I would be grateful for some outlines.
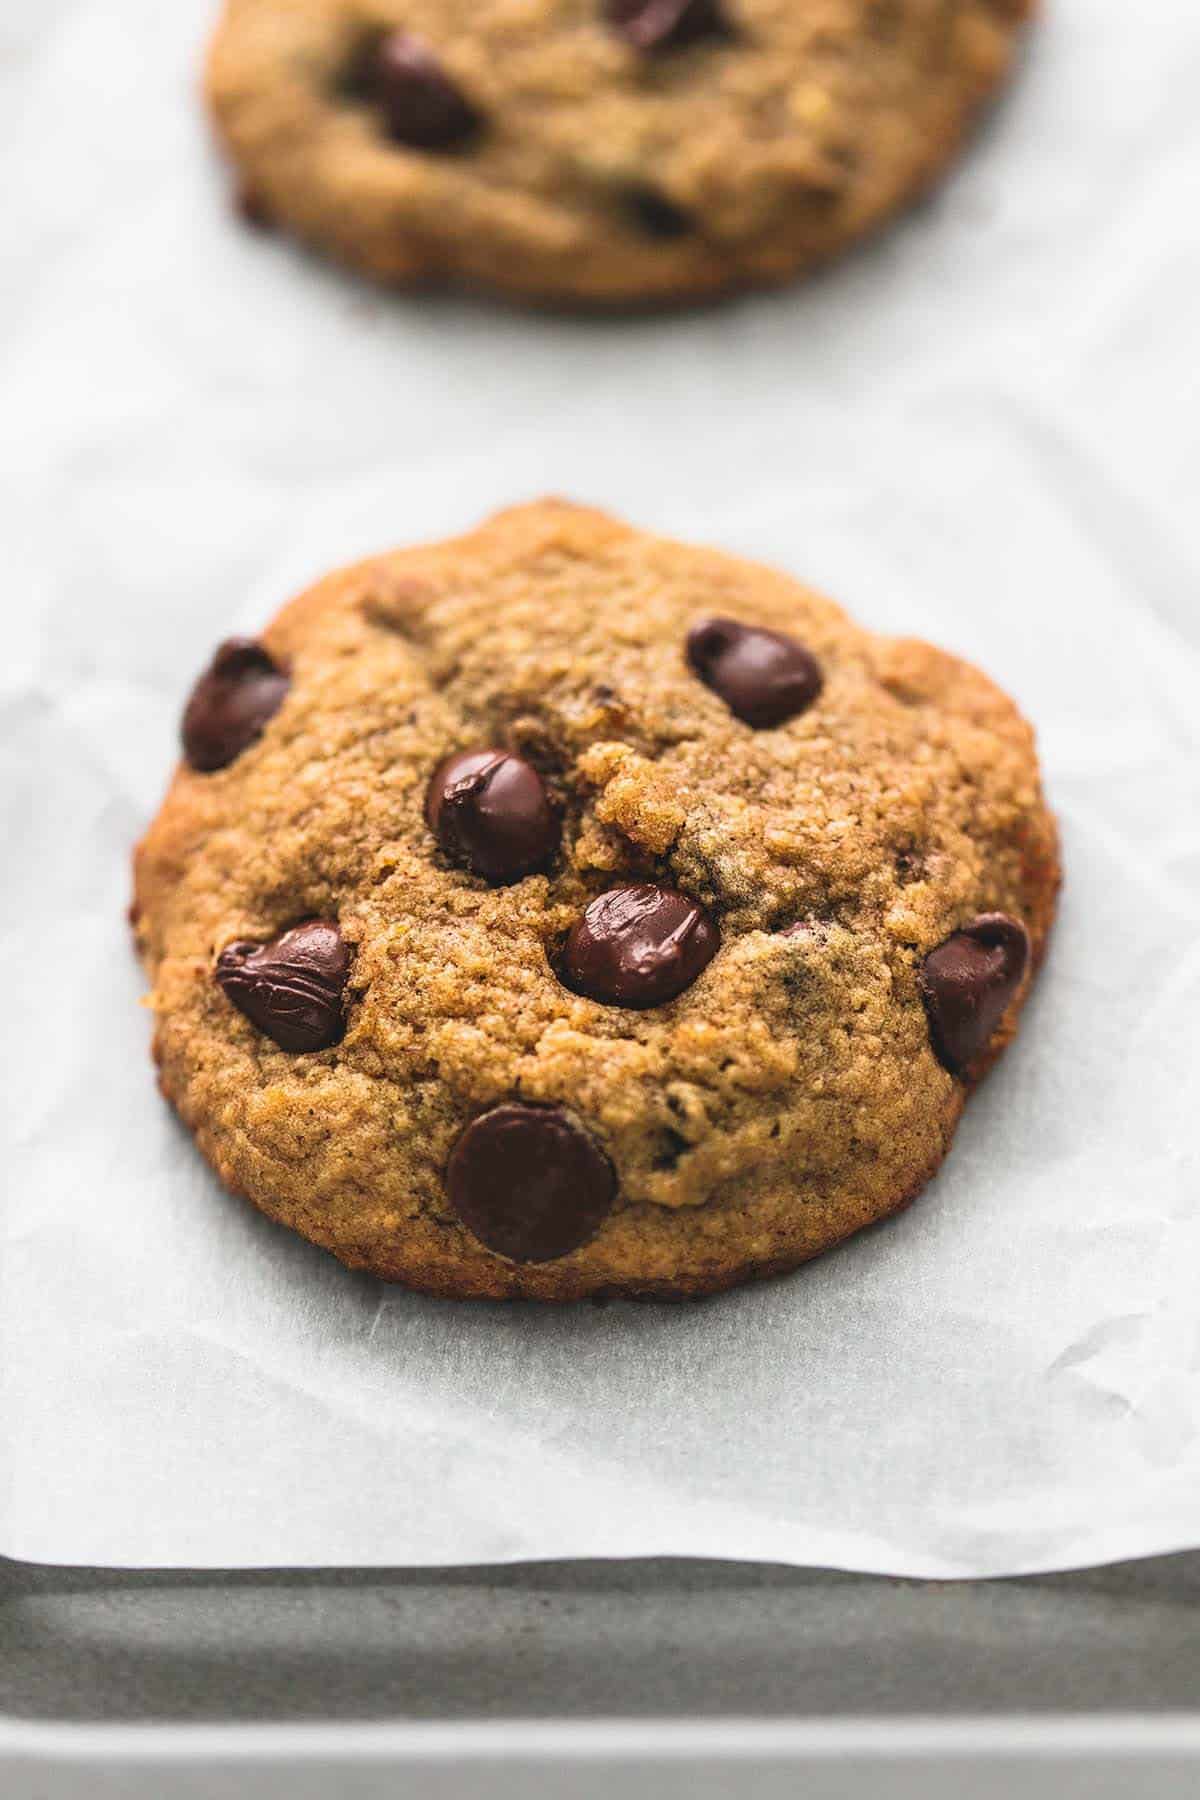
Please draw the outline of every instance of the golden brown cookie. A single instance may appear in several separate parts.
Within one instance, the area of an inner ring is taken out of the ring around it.
[[[604,303],[682,299],[785,278],[838,252],[918,193],[950,159],[978,108],[1004,78],[1035,0],[227,0],[208,60],[207,92],[221,135],[240,171],[248,212],[273,219],[386,283],[458,281],[538,300]]]
[[[161,1084],[227,1186],[351,1264],[441,1295],[568,1298],[595,1293],[699,1294],[798,1263],[911,1200],[940,1165],[971,1087],[1011,1037],[1050,928],[1059,877],[1055,826],[1042,795],[1031,729],[984,675],[936,648],[861,631],[832,603],[767,568],[641,533],[595,512],[548,501],[506,512],[462,539],[381,556],[331,576],[284,608],[260,640],[223,645],[184,714],[185,759],[136,858],[134,921],[151,983]]]

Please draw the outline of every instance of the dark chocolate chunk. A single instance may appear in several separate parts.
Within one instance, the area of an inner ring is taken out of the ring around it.
[[[343,998],[351,957],[335,922],[314,918],[298,925],[263,946],[239,941],[226,947],[218,959],[214,976],[235,1006],[259,1029],[283,1049],[296,1054],[326,1049],[341,1040],[345,1028]]]
[[[411,33],[399,29],[386,34],[375,47],[369,83],[373,96],[384,111],[390,136],[406,145],[427,149],[446,149],[464,142],[478,131],[482,122],[480,114],[447,73],[429,46]]]
[[[185,757],[193,769],[211,773],[230,764],[258,737],[282,703],[289,685],[289,675],[256,640],[236,637],[220,644],[210,665],[192,690],[182,720],[182,738]]]
[[[234,207],[242,222],[256,230],[265,231],[272,229],[273,221],[271,213],[260,192],[244,179],[235,189],[233,199]]]
[[[592,901],[570,932],[563,952],[560,973],[565,986],[600,1003],[639,1009],[653,1007],[673,999],[691,985],[718,951],[720,940],[718,928],[702,908],[681,893],[648,883],[609,890]]]
[[[786,635],[725,618],[713,618],[694,625],[687,637],[687,658],[696,675],[721,698],[737,717],[755,729],[775,727],[807,710],[820,694],[824,680],[818,662],[804,646]]]
[[[472,1234],[490,1249],[517,1262],[545,1262],[567,1255],[593,1237],[612,1208],[618,1183],[611,1162],[593,1138],[557,1107],[505,1102],[478,1116],[461,1135],[446,1166],[446,1190],[451,1205]]]
[[[521,757],[502,750],[488,749],[457,753],[445,759],[434,772],[426,793],[425,816],[442,847],[453,858],[496,884],[514,881],[548,863],[558,848],[560,833],[559,820],[543,781],[535,769]]]
[[[646,184],[637,184],[624,189],[624,201],[636,226],[647,236],[665,241],[676,239],[685,235],[693,229],[693,221],[690,215],[658,189]]]
[[[933,1048],[940,1061],[952,1074],[961,1074],[986,1049],[1024,978],[1030,955],[1030,940],[1024,924],[1010,916],[997,913],[979,916],[926,956],[920,974],[920,987],[929,1022]]]
[[[676,47],[704,37],[727,35],[728,28],[718,0],[604,0],[607,21],[638,50],[644,52]]]

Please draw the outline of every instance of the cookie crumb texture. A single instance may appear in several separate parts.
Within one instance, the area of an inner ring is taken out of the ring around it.
[[[403,285],[460,282],[532,299],[593,304],[681,299],[781,280],[830,257],[919,193],[947,163],[981,104],[1005,77],[1033,0],[227,0],[209,55],[206,90],[218,127],[260,218],[272,218],[381,281]]]
[[[1043,800],[1031,731],[1009,700],[975,669],[925,644],[876,638],[794,580],[725,555],[664,541],[584,509],[549,501],[506,512],[460,540],[386,555],[333,575],[283,609],[251,655],[219,650],[187,713],[205,768],[184,761],[136,858],[133,916],[151,983],[161,1084],[227,1186],[352,1265],[439,1295],[561,1299],[600,1293],[700,1294],[795,1265],[912,1199],[942,1162],[968,1092],[1012,1035],[1051,923],[1058,883],[1057,834]],[[772,698],[771,725],[746,723],[755,679]],[[234,705],[224,683],[246,681],[253,705]],[[236,749],[220,761],[222,720]]]

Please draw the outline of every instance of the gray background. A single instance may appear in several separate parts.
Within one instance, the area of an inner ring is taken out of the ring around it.
[[[1200,1556],[1185,1556],[1075,1574],[990,1583],[932,1584],[751,1565],[658,1561],[408,1572],[306,1571],[229,1575],[68,1571],[0,1563],[0,1714],[45,1721],[476,1720],[677,1716],[774,1719],[878,1716],[1154,1712],[1195,1710],[1200,1692]]]

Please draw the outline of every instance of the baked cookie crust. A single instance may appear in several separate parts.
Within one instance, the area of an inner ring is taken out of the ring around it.
[[[563,0],[227,0],[207,58],[206,95],[221,138],[241,175],[244,209],[257,220],[271,220],[380,281],[401,286],[458,283],[533,301],[595,305],[686,301],[729,289],[779,282],[838,253],[919,194],[952,158],[980,107],[1006,78],[1034,0]]]
[[[226,1186],[353,1266],[437,1295],[561,1299],[600,1294],[695,1295],[798,1264],[913,1199],[943,1161],[968,1094],[1012,1037],[1051,927],[1060,875],[1056,829],[1043,797],[1032,732],[1010,700],[973,667],[924,643],[872,636],[823,597],[766,567],[645,534],[596,512],[549,500],[503,513],[461,539],[379,556],[332,575],[282,609],[257,645],[224,646],[188,704],[185,758],[135,858],[134,929],[150,980],[160,1084]]]

